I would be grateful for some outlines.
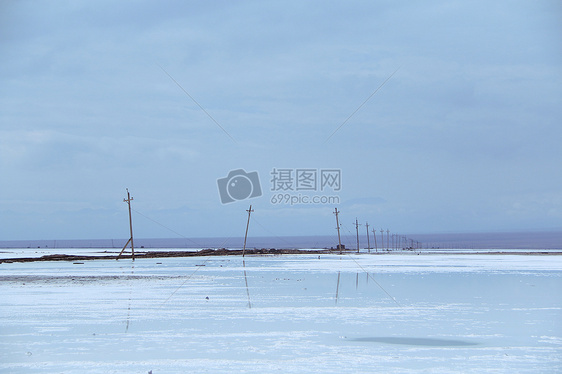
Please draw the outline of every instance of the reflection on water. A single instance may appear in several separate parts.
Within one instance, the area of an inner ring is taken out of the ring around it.
[[[424,346],[443,347],[464,346],[473,346],[478,345],[478,343],[458,340],[427,338],[405,337],[366,337],[362,338],[349,339],[352,341],[363,342],[371,342],[391,344],[409,345]]]

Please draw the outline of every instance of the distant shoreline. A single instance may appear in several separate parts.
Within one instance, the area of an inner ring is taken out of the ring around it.
[[[323,249],[319,250],[301,249],[252,249],[244,251],[237,249],[232,250],[223,248],[221,249],[205,249],[197,251],[160,251],[138,252],[134,254],[135,259],[163,258],[225,256],[253,256],[276,255],[296,255],[303,254],[326,255],[339,255],[339,250],[329,250]],[[520,255],[527,255],[552,256],[562,255],[562,251],[466,251],[462,252],[450,251],[381,251],[368,253],[362,252],[359,254],[378,255],[387,255],[408,253],[414,255]],[[132,255],[128,253],[122,256],[114,255],[78,255],[58,254],[46,255],[39,257],[28,257],[0,259],[0,264],[7,263],[43,262],[60,261],[74,262],[100,260],[119,260],[132,259]],[[356,255],[357,251],[347,250],[341,254]]]
[[[237,256],[248,255],[246,256],[267,255],[298,254],[330,254],[338,251],[320,250],[284,249],[252,249],[243,251],[238,249],[232,250],[223,248],[218,250],[210,249],[205,249],[197,251],[161,251],[135,252],[134,259],[160,258],[185,257],[231,256]],[[46,255],[39,257],[28,257],[0,259],[0,263],[27,262],[54,261],[81,261],[104,260],[117,260],[132,259],[133,255],[129,252],[120,256],[116,255],[76,255],[58,254]]]

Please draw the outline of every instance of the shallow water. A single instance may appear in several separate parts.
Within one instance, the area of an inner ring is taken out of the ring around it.
[[[216,257],[86,261],[80,264],[68,262],[0,263],[0,371],[12,373],[84,373],[138,372],[169,373],[202,372],[397,372],[556,372],[562,369],[562,256],[436,255],[393,254],[375,255],[309,255],[250,257]]]

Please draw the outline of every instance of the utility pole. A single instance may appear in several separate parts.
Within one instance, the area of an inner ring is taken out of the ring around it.
[[[389,231],[390,233],[389,229],[386,230],[387,234],[387,249],[390,249],[389,244]]]
[[[384,252],[384,229],[382,229],[380,230],[381,234],[381,248]]]
[[[122,200],[128,204],[129,221],[130,231],[130,237],[129,239],[117,257],[116,260],[118,260],[125,249],[128,245],[130,242],[131,246],[132,255],[132,259],[134,262],[134,249],[133,234],[132,223],[131,206],[130,202],[133,200],[127,188],[127,199]]]
[[[369,229],[368,231],[369,225],[367,221],[365,225],[366,227],[367,236],[368,246],[368,253],[370,253],[370,246],[369,233]]]
[[[339,254],[342,254],[342,249],[340,233],[340,229],[338,215],[340,213],[337,209],[337,206],[334,213],[336,217],[337,228],[338,234],[338,242]]]
[[[249,225],[251,212],[255,211],[253,210],[251,204],[248,210],[247,209],[248,215],[247,225],[246,229],[244,242],[243,251],[243,257],[245,257],[246,240],[247,240],[248,229]]]
[[[359,244],[359,237],[358,226],[359,226],[357,218],[356,219],[355,225],[356,227],[357,243],[357,253],[361,252],[360,251]]]
[[[376,239],[376,229],[374,229],[372,230],[373,234],[375,243],[375,251],[378,252],[378,249]]]

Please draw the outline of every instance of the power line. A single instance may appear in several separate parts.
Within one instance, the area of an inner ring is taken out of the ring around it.
[[[400,307],[402,307],[394,297],[390,295],[390,293],[384,289],[380,283],[376,281],[366,269],[357,262],[355,258],[348,253],[346,253],[355,263],[360,269],[366,273],[367,273],[368,277],[375,282],[380,289],[391,299]]]
[[[201,248],[206,247],[202,245],[200,244],[202,243],[198,243],[180,233],[161,223],[153,219],[138,211],[133,208],[131,208],[131,210],[143,217],[162,227],[191,242]],[[230,239],[229,237],[223,244]]]
[[[383,86],[393,77],[398,70],[400,70],[401,66],[399,66],[375,91],[368,97],[364,101],[353,113],[351,113],[341,125],[333,131],[331,135],[324,141],[324,144],[337,132],[359,111]]]
[[[212,121],[230,138],[236,143],[236,140],[218,123],[194,98],[166,71],[163,67],[158,64],[157,64],[160,68],[177,86],[195,103]]]

